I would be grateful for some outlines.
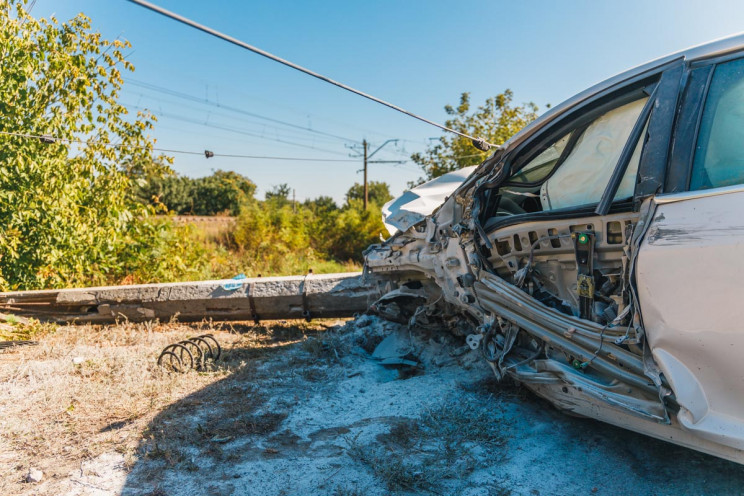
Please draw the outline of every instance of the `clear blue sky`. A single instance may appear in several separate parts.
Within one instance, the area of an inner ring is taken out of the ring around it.
[[[457,102],[461,92],[470,91],[475,104],[510,87],[518,103],[532,101],[544,109],[546,103],[556,104],[598,81],[659,56],[744,30],[744,2],[733,0],[679,1],[536,1],[514,2],[478,1],[303,1],[153,0],[157,4],[316,71],[440,122],[446,118],[442,106]],[[397,147],[389,145],[375,158],[397,161],[425,148],[428,138],[440,136],[439,130],[163,17],[124,0],[38,0],[31,14],[38,17],[53,14],[64,20],[81,11],[92,18],[93,26],[110,39],[122,36],[134,45],[129,58],[137,70],[127,78],[121,100],[133,109],[144,106],[160,117],[153,133],[158,147],[219,153],[347,159],[351,142],[278,124],[150,89],[152,85],[359,142],[363,137],[375,146],[391,138],[401,139]],[[192,177],[210,174],[212,169],[234,170],[256,181],[260,194],[274,185],[288,182],[301,200],[327,194],[339,201],[354,181],[361,181],[360,164],[272,161],[175,155],[174,168]],[[395,195],[403,191],[407,182],[420,176],[415,164],[372,164],[369,179],[388,181]]]

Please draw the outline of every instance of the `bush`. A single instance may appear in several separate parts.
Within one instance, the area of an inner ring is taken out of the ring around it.
[[[55,18],[35,20],[24,11],[24,0],[0,3],[0,44],[5,62],[0,83],[1,131],[0,140],[0,289],[29,289],[102,284],[130,280],[148,281],[172,279],[205,267],[206,257],[188,244],[186,231],[154,218],[155,209],[136,202],[131,193],[134,181],[142,177],[156,177],[169,169],[167,157],[152,157],[152,140],[146,135],[154,120],[147,113],[127,118],[127,110],[116,101],[122,85],[121,70],[134,70],[121,51],[130,46],[126,41],[104,41],[99,33],[91,31],[89,19],[81,14],[61,25]],[[49,135],[55,139],[41,140],[22,135]]]
[[[240,252],[242,260],[250,266],[268,273],[301,273],[312,267],[315,272],[357,269],[362,259],[362,251],[379,240],[380,233],[384,232],[380,208],[377,204],[371,203],[365,212],[361,200],[352,199],[340,210],[330,198],[322,197],[298,205],[289,201],[282,185],[269,192],[265,201],[254,201],[244,205],[232,231],[233,247]]]

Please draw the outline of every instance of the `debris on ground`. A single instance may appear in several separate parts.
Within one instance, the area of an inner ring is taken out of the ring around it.
[[[34,468],[30,468],[25,478],[25,482],[30,483],[36,483],[40,482],[43,478],[43,472],[39,470]]]
[[[511,383],[498,383],[477,350],[471,352],[463,338],[362,316],[357,321],[230,326],[122,323],[117,326],[63,327],[40,339],[40,346],[0,356],[0,380],[6,385],[0,400],[0,494],[28,494],[28,484],[21,483],[30,466],[47,473],[34,487],[33,495],[266,495],[389,495],[437,494],[490,495],[583,494],[735,494],[744,484],[744,473],[738,465],[589,420],[567,417]],[[165,345],[210,332],[223,344],[223,358],[211,370],[172,375],[156,365],[157,356]],[[384,366],[379,357],[409,360],[417,365]],[[69,362],[78,356],[86,360],[77,366]]]

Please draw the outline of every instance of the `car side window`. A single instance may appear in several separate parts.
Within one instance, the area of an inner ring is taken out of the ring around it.
[[[497,215],[510,215],[527,212],[548,211],[594,204],[599,202],[619,160],[623,149],[648,99],[643,97],[624,104],[607,111],[587,124],[578,127],[568,132],[545,148],[540,154],[530,160],[505,182],[499,192],[501,199]],[[614,200],[633,198],[643,139],[640,139],[631,158]]]
[[[740,184],[744,184],[744,58],[721,64],[715,68],[706,99],[700,124],[690,180],[690,190],[699,190]]]
[[[541,185],[540,195],[543,210],[552,210],[596,203],[600,200],[635,124],[647,100],[642,98],[609,111],[593,121],[582,133],[568,155],[552,176]],[[628,198],[633,196],[642,143],[638,143],[616,195],[615,200]]]

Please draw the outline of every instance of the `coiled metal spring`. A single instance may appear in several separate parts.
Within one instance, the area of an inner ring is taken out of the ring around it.
[[[209,334],[199,336],[165,346],[157,361],[158,365],[174,372],[184,373],[190,370],[205,370],[208,363],[214,362],[220,358],[221,354],[221,348],[215,337]]]

